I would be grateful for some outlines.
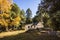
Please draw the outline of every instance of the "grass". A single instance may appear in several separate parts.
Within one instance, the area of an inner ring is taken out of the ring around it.
[[[55,35],[49,35],[44,33],[44,34],[41,33],[37,30],[31,30],[27,31],[23,33],[13,36],[6,37],[2,38],[0,38],[0,40],[60,40],[60,38]]]

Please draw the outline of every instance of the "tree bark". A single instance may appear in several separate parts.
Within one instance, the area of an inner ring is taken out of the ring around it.
[[[6,31],[8,31],[8,27],[4,27],[6,28]]]

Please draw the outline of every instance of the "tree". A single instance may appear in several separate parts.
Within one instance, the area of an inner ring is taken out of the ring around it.
[[[32,12],[29,7],[26,11],[26,22],[27,24],[31,23],[32,19],[31,20],[32,14]]]
[[[20,24],[22,25],[20,25],[21,29],[25,26],[26,20],[25,10],[24,12],[23,8],[20,13],[21,20]]]
[[[11,11],[15,12],[16,15],[20,15],[20,9],[16,3],[14,3],[13,2]]]
[[[12,4],[12,8],[10,12],[10,26],[12,26],[13,27],[13,29],[16,29],[14,27],[18,28],[20,26],[20,22],[21,22],[21,15],[20,15],[20,9],[17,4],[14,3]],[[13,26],[15,26],[13,27]]]
[[[38,13],[43,17],[41,17],[43,19],[44,24],[47,26],[48,25],[49,27],[52,27],[54,30],[58,30],[59,29],[59,27],[60,26],[59,23],[60,23],[60,21],[57,21],[57,20],[60,20],[59,18],[60,16],[57,16],[58,13],[60,15],[58,11],[60,11],[60,5],[59,5],[60,4],[60,0],[42,0],[41,3],[39,5],[38,9],[40,9],[38,10]],[[46,17],[46,14],[48,14],[48,17]],[[44,14],[44,16],[42,16]],[[47,19],[47,18],[49,18]],[[42,14],[42,15],[41,14]],[[44,21],[45,20],[45,21]],[[49,24],[49,25],[48,24]],[[58,27],[57,27],[58,26]]]
[[[21,21],[25,22],[25,14],[23,10],[20,10],[20,9],[17,4],[13,3],[12,4],[12,0],[1,0],[0,3],[1,7],[0,5],[0,28],[1,26],[5,28],[7,32],[11,27],[13,29],[17,28],[21,25]]]
[[[26,18],[25,11],[22,9],[20,13],[21,17],[21,19],[24,23],[26,20]]]
[[[0,24],[7,29],[5,30],[8,31],[8,27],[10,14],[9,13],[11,9],[12,1],[13,0],[0,0]]]
[[[0,11],[1,9],[2,13],[7,12],[9,12],[9,11],[11,8],[12,0],[11,1],[7,0],[1,0],[0,3]]]

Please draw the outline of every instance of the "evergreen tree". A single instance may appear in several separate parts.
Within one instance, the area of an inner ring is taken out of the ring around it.
[[[31,20],[32,14],[32,12],[29,7],[26,11],[26,23],[28,24],[32,22],[32,18]]]
[[[59,11],[60,11],[60,5],[59,4],[60,4],[60,0],[42,0],[38,7],[37,15],[40,15],[42,20],[43,20],[44,23],[44,25],[48,27],[48,26],[54,29],[54,30],[57,30],[60,29],[59,25],[60,26],[59,22],[60,23],[60,21],[57,20],[60,20],[59,17],[60,17],[60,14],[59,13],[60,13]],[[59,15],[58,14],[59,14]],[[58,15],[58,16],[57,15]]]

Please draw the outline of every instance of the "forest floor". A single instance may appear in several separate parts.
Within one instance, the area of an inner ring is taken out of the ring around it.
[[[22,31],[18,31],[6,32],[0,33],[0,40],[60,40],[60,37],[56,36],[58,35],[51,35],[50,33],[50,35],[45,32],[42,32],[42,33],[37,30],[30,30],[26,31],[24,30],[20,30]]]
[[[7,36],[17,35],[21,33],[24,33],[26,31],[24,30],[17,30],[19,31],[15,31],[3,32],[0,33],[0,38],[9,37]]]

